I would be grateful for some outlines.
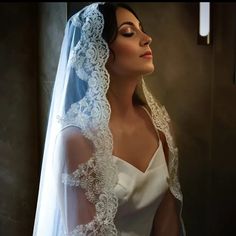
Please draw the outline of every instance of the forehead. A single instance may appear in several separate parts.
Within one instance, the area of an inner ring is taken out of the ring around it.
[[[126,22],[132,22],[134,25],[139,26],[139,22],[140,23],[138,19],[128,10],[124,8],[119,7],[116,11],[116,15],[118,27],[123,23]]]

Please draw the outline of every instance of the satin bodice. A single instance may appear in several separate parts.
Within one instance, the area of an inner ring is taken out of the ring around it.
[[[167,179],[168,177],[168,171],[161,140],[157,149],[153,155],[146,170],[143,172],[123,159],[113,155],[113,157],[117,165],[118,171],[118,182],[115,188],[115,192],[118,197],[118,209],[115,220],[115,223],[119,232],[119,235],[124,236],[146,236],[150,235],[153,219],[160,203],[168,187]]]

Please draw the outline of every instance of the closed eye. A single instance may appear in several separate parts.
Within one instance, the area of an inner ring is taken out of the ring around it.
[[[122,33],[123,36],[127,37],[131,37],[135,34],[132,32],[128,32],[130,33]]]

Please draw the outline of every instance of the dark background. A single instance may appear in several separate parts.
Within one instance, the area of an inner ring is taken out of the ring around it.
[[[141,3],[130,3],[140,17],[146,30],[153,37],[152,46],[156,68],[155,73],[147,77],[147,83],[152,91],[166,107],[172,119],[180,154],[179,159],[180,179],[184,196],[183,216],[188,236],[215,236],[236,235],[235,223],[236,201],[235,181],[236,177],[236,156],[235,152],[236,134],[236,86],[234,82],[236,55],[235,45],[236,41],[236,3],[211,3],[212,25],[212,44],[207,46],[197,44],[199,11],[198,3],[163,3],[145,2]],[[40,172],[40,168],[50,100],[57,67],[62,39],[67,18],[80,9],[86,3],[0,3],[0,69],[1,73],[0,84],[0,158],[0,235],[9,236],[17,235],[28,236],[32,235]]]

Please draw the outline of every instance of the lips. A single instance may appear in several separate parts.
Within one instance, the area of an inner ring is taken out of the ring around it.
[[[150,51],[148,51],[146,52],[139,57],[149,56],[152,56],[152,52]]]

